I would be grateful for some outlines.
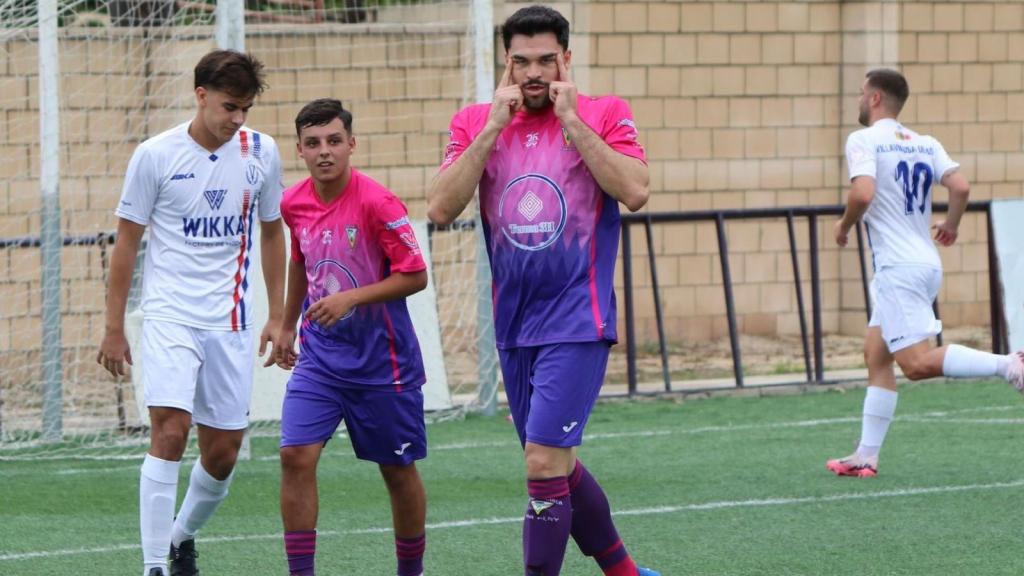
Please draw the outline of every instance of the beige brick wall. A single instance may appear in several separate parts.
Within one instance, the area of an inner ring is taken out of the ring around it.
[[[303,104],[317,97],[337,96],[355,113],[356,165],[399,194],[418,217],[425,214],[425,183],[440,161],[448,123],[468,92],[469,51],[462,12],[441,18],[450,24],[380,25],[325,27],[310,35],[305,27],[249,25],[246,48],[266,63],[270,87],[252,109],[247,124],[275,136],[281,151],[287,183],[307,175],[295,149],[294,118]],[[200,57],[215,46],[210,28],[198,28],[171,42],[145,42],[140,30],[63,30],[61,41],[61,201],[63,233],[70,235],[92,235],[117,228],[114,213],[130,156],[140,141],[193,117],[192,69]],[[0,238],[40,234],[38,67],[32,35],[0,40]],[[6,402],[5,415],[38,408],[42,327],[39,249],[0,249],[0,403]],[[109,416],[112,397],[75,398],[92,383],[110,381],[93,359],[103,328],[105,252],[97,247],[74,247],[62,250],[62,331],[67,402],[95,405],[93,411]]]
[[[651,211],[831,204],[844,199],[843,141],[854,126],[856,94],[865,70],[883,65],[900,67],[910,79],[912,96],[902,119],[915,129],[939,137],[973,183],[973,198],[1018,197],[1024,192],[1024,6],[1015,0],[986,2],[581,2],[555,3],[573,22],[574,77],[589,94],[618,93],[630,101],[651,161]],[[314,37],[287,27],[249,26],[248,48],[267,63],[271,87],[252,110],[250,124],[278,138],[289,182],[305,173],[293,150],[293,117],[303,102],[326,94],[342,98],[355,112],[356,164],[400,194],[416,217],[425,215],[425,185],[437,167],[449,120],[467,94],[470,46],[463,26],[383,25],[318,29]],[[116,226],[111,214],[129,156],[137,142],[191,116],[190,68],[213,45],[210,39],[181,40],[170,50],[150,50],[138,39],[87,40],[69,33],[62,45],[63,134],[68,144],[62,148],[64,232],[89,235]],[[0,49],[0,237],[38,234],[38,86],[33,42],[8,37]],[[675,341],[721,336],[725,332],[724,305],[713,223],[656,226],[654,236],[668,334]],[[729,222],[727,226],[740,327],[750,334],[795,333],[798,327],[785,224],[777,222]],[[988,323],[984,221],[968,215],[957,247],[942,250],[947,279],[940,299],[946,325]],[[0,321],[1,349],[31,349],[38,343],[38,251],[7,250],[0,253],[0,294],[5,304]],[[830,218],[819,222],[825,330],[860,333],[864,323],[856,254],[832,248]],[[94,248],[69,252],[64,283],[78,340],[94,340],[101,326],[101,254]],[[655,335],[643,233],[638,228],[633,243],[640,339]],[[805,291],[809,301],[806,223],[797,224]],[[498,22],[523,4],[510,2],[495,7]]]
[[[573,60],[582,89],[592,94],[618,93],[629,98],[650,158],[652,211],[834,204],[845,200],[846,170],[842,152],[846,136],[856,128],[856,99],[865,71],[878,66],[898,67],[909,79],[912,96],[900,119],[916,130],[938,136],[972,183],[972,199],[1024,196],[1022,137],[1024,130],[1024,4],[1013,0],[990,2],[575,2],[565,7],[575,30],[571,42],[588,47],[592,58]],[[713,224],[656,226],[654,242],[667,333],[675,341],[698,340],[725,335],[724,304]],[[799,327],[785,222],[728,222],[727,226],[739,326],[751,334],[798,333]],[[947,277],[939,300],[945,325],[988,325],[988,283],[984,216],[967,215],[956,247],[940,250]],[[837,251],[831,239],[832,217],[818,221],[825,330],[861,334],[866,320],[855,250]],[[633,244],[639,339],[656,338],[646,247],[642,228],[635,229]],[[797,232],[805,301],[810,302],[807,224],[798,220]],[[507,3],[500,15],[508,15],[524,3]],[[946,201],[946,190],[936,186],[935,200]]]

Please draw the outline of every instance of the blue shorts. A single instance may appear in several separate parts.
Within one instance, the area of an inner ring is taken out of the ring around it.
[[[418,387],[398,390],[390,386],[378,388],[345,388],[323,385],[299,374],[293,374],[289,381],[282,408],[281,447],[327,443],[343,419],[357,458],[385,465],[403,466],[426,457],[427,452],[422,389]]]
[[[572,447],[582,444],[583,431],[604,380],[611,344],[606,341],[577,343],[565,343],[499,350],[499,354],[506,392],[515,426],[524,447],[526,442],[555,447]]]

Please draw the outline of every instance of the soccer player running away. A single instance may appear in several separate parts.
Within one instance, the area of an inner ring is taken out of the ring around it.
[[[635,212],[648,200],[648,170],[628,104],[615,96],[591,97],[579,95],[570,75],[569,24],[561,14],[547,7],[533,6],[516,11],[502,26],[506,66],[491,103],[470,106],[456,113],[451,123],[451,136],[440,171],[430,186],[428,216],[435,224],[450,224],[469,204],[478,185],[484,232],[493,275],[493,300],[497,346],[513,419],[525,451],[528,500],[523,526],[524,574],[548,576],[559,574],[570,534],[583,553],[594,558],[606,576],[653,575],[657,572],[637,567],[619,538],[602,488],[575,455],[604,378],[610,346],[617,340],[613,276],[620,230],[619,202]]]
[[[249,268],[254,223],[260,222],[260,249],[269,305],[269,320],[260,337],[260,351],[277,336],[282,312],[285,248],[280,216],[281,164],[274,139],[243,125],[256,96],[265,88],[261,63],[249,55],[220,49],[204,56],[195,68],[196,117],[140,144],[131,158],[116,214],[119,218],[117,239],[113,250],[106,306],[106,329],[96,360],[114,375],[124,375],[133,358],[124,331],[125,309],[136,257],[144,230],[150,228],[143,273],[141,351],[144,393],[151,424],[150,446],[140,472],[140,524],[145,576],[165,576],[169,549],[172,576],[198,575],[194,537],[227,495],[242,438],[247,426],[255,358]],[[190,427],[196,423],[200,456],[192,469],[188,488],[175,520],[178,474]]]
[[[863,216],[871,248],[875,272],[870,291],[873,307],[864,344],[869,383],[864,403],[861,438],[855,454],[826,462],[827,468],[840,476],[871,477],[877,475],[879,454],[898,400],[893,361],[911,381],[940,376],[970,378],[1000,376],[1024,392],[1024,360],[1021,352],[1004,356],[978,351],[957,344],[933,348],[927,339],[941,332],[941,322],[934,316],[932,304],[938,294],[942,278],[941,262],[930,233],[941,246],[951,246],[957,240],[959,223],[967,205],[970,184],[936,138],[915,133],[896,120],[910,93],[905,77],[893,70],[880,69],[867,72],[859,100],[859,122],[866,127],[853,133],[847,140],[846,151],[851,188],[845,213],[834,227],[835,242],[841,247],[847,246],[849,232]],[[931,225],[932,186],[938,182],[949,190],[949,208],[946,218]]]
[[[422,387],[426,379],[419,346],[404,298],[427,287],[427,270],[404,205],[389,190],[349,165],[355,146],[351,115],[337,99],[321,99],[308,103],[296,116],[297,149],[311,176],[285,190],[281,211],[290,230],[291,248],[284,319],[274,358],[280,367],[293,370],[283,403],[281,450],[282,479],[280,500],[289,573],[293,576],[313,576],[318,508],[317,465],[324,446],[344,419],[357,458],[377,463],[391,497],[398,576],[421,576],[425,541],[426,496],[415,462],[427,456]],[[300,355],[293,348],[299,318]]]

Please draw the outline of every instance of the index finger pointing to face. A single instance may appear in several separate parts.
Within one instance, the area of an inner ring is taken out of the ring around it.
[[[559,52],[556,56],[557,63],[559,72],[559,77],[560,81],[565,82],[571,82],[571,77],[565,58],[565,52]]]
[[[506,66],[497,88],[501,88],[511,85],[511,75],[512,65],[511,58],[506,58]]]

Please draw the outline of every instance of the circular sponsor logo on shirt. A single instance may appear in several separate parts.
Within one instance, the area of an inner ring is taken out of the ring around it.
[[[501,224],[501,230],[505,237],[517,248],[532,251],[541,250],[551,245],[562,233],[566,224],[567,210],[565,197],[558,185],[547,177],[539,174],[526,174],[512,180],[504,189],[498,208],[498,220]]]
[[[325,259],[317,262],[313,269],[313,281],[316,288],[313,294],[314,302],[336,293],[358,287],[356,279],[349,269],[336,260]],[[352,307],[340,320],[346,319],[352,316],[356,308]]]

